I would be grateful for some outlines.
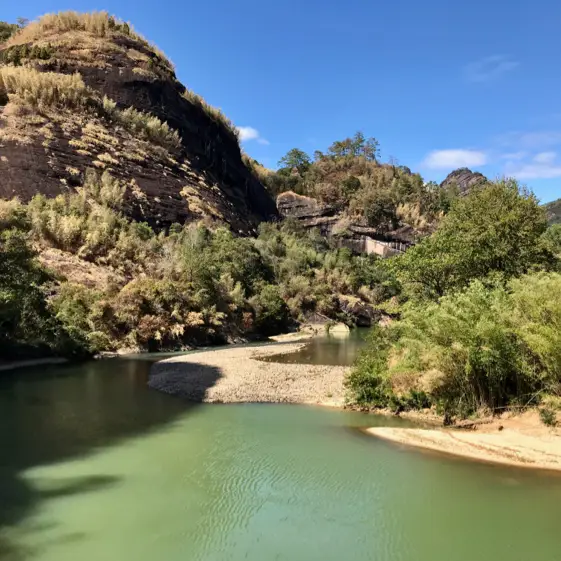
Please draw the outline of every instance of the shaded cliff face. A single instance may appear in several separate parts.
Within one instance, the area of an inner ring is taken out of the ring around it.
[[[470,189],[478,185],[481,185],[488,182],[488,179],[482,174],[478,172],[474,172],[467,168],[460,168],[451,172],[443,181],[440,186],[444,188],[453,185],[457,186],[460,194],[464,195],[468,193]]]
[[[37,193],[53,196],[80,184],[87,167],[106,169],[127,184],[127,211],[133,218],[146,221],[158,228],[203,218],[227,224],[236,232],[247,234],[254,231],[259,222],[273,218],[277,215],[275,203],[258,180],[243,163],[235,130],[225,118],[178,82],[170,62],[144,40],[105,14],[63,16],[59,14],[30,25],[0,48],[0,71],[6,73],[0,91],[0,116],[0,197],[27,200]],[[79,94],[89,99],[68,103],[68,96],[37,100],[33,88],[37,72],[57,83],[57,76],[75,77],[86,88]],[[162,123],[171,129],[169,136],[153,133],[152,125],[160,132]],[[131,107],[146,114],[129,113]]]

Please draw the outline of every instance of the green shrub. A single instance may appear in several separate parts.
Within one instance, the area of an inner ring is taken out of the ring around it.
[[[561,225],[559,222],[548,227],[543,235],[542,240],[545,246],[552,254],[557,256],[558,258],[561,257]]]
[[[19,26],[16,24],[11,24],[7,22],[0,21],[0,44],[6,41],[19,30]]]
[[[539,409],[540,418],[543,424],[550,427],[554,427],[557,426],[557,416],[555,411],[549,408],[544,407]]]
[[[345,381],[349,401],[360,406],[369,406],[379,408],[389,407],[393,392],[387,369],[388,354],[391,347],[391,339],[392,333],[387,329],[380,326],[374,326],[370,334],[368,344],[359,356],[354,367],[349,374]]]
[[[63,325],[67,333],[75,340],[82,341],[87,350],[93,354],[108,350],[114,350],[111,341],[110,334],[97,324],[95,320],[95,309],[103,297],[102,293],[97,290],[71,283],[63,283],[49,304],[56,315],[57,320]]]
[[[485,279],[491,274],[506,280],[529,272],[534,268],[552,265],[556,261],[541,239],[547,227],[546,217],[535,196],[511,180],[491,183],[474,189],[466,196],[459,199],[433,235],[423,240],[396,260],[395,266],[398,277],[411,296],[437,298],[451,290],[466,287],[472,279]]]
[[[51,311],[47,298],[50,284],[55,280],[35,261],[35,254],[30,248],[24,235],[19,231],[12,229],[0,232],[0,359],[20,358],[46,354],[83,355],[87,350],[83,340],[68,333]]]
[[[31,47],[27,44],[13,46],[3,50],[0,54],[0,63],[8,64],[12,64],[15,66],[20,66],[24,60],[49,60],[54,55],[54,49],[50,43],[42,46],[34,45]]]
[[[289,311],[287,306],[280,294],[278,287],[270,284],[264,284],[259,287],[257,293],[250,299],[250,303],[255,312],[255,329],[259,332],[265,335],[271,335],[281,332],[286,331],[289,323]]]
[[[538,273],[513,280],[507,287],[500,284],[491,288],[476,280],[465,290],[445,296],[438,302],[423,302],[411,304],[404,309],[401,320],[393,323],[358,362],[347,382],[352,400],[362,405],[370,399],[373,405],[382,406],[388,395],[397,395],[400,400],[417,402],[422,392],[445,413],[464,417],[483,409],[493,411],[515,404],[531,405],[538,403],[540,394],[561,395],[561,304],[552,295],[561,293],[561,275],[554,273]]]
[[[191,343],[225,341],[229,336],[269,335],[286,330],[293,318],[305,319],[308,312],[317,311],[333,319],[341,319],[340,293],[367,300],[387,293],[388,273],[374,257],[352,255],[348,249],[334,248],[319,234],[304,232],[290,224],[264,224],[257,239],[235,237],[227,228],[209,229],[201,225],[172,226],[168,232],[154,232],[148,224],[132,221],[123,214],[127,200],[126,186],[106,172],[86,170],[82,187],[53,198],[37,195],[25,206],[16,200],[0,202],[0,228],[17,227],[29,232],[29,237],[37,247],[52,247],[103,267],[109,277],[96,288],[89,288],[61,279],[53,285],[49,307],[68,334],[91,352],[114,350],[122,346],[153,350],[178,348]]]

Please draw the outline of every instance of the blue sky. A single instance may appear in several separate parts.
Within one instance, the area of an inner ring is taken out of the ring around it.
[[[179,79],[226,113],[244,132],[244,148],[248,153],[271,168],[283,154],[295,146],[311,153],[316,149],[324,150],[332,141],[351,135],[358,129],[380,141],[383,160],[392,157],[432,180],[440,180],[451,170],[464,164],[491,177],[504,174],[512,175],[529,185],[544,202],[561,196],[561,74],[559,70],[561,3],[557,0],[472,0],[468,2],[396,0],[389,2],[358,0],[218,0],[138,2],[119,0],[94,1],[28,0],[23,3],[2,1],[0,19],[13,21],[18,15],[32,19],[48,11],[105,9],[134,24],[135,28],[159,46],[175,62]]]

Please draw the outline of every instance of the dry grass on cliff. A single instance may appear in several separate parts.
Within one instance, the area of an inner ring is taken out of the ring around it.
[[[118,19],[104,11],[85,13],[80,13],[73,11],[67,11],[54,14],[45,14],[19,31],[6,42],[6,47],[33,42],[49,36],[57,35],[73,31],[83,31],[99,37],[109,37],[116,32],[126,35],[148,47],[169,69],[173,70],[173,65],[162,51],[134,30],[131,25]]]
[[[267,168],[251,157],[244,152],[242,152],[242,160],[245,165],[248,169],[260,182],[265,184],[266,182],[275,172]]]
[[[75,109],[85,107],[90,99],[87,88],[79,74],[67,75],[51,72],[39,72],[30,68],[22,67],[6,67],[0,68],[0,90],[4,89],[10,96],[16,96],[24,103],[40,109],[47,107],[60,106]]]
[[[179,148],[181,145],[181,139],[177,131],[173,129],[165,122],[152,115],[137,110],[131,107],[123,110],[116,109],[116,103],[104,96],[103,101],[103,109],[111,118],[121,124],[130,132],[141,136],[161,146],[168,148]]]
[[[100,54],[108,50],[99,42],[116,34],[126,35],[150,50],[168,69],[173,71],[173,65],[159,49],[135,31],[131,25],[118,19],[104,11],[87,13],[79,13],[72,10],[55,14],[46,14],[19,31],[6,42],[5,47],[20,45],[51,39],[60,46],[62,40],[60,36],[65,35],[64,42],[75,46],[66,52],[65,56],[90,66],[106,67],[107,63]],[[221,110],[207,103],[201,96],[186,88],[183,97],[206,113],[210,118],[239,142],[239,135],[237,127]],[[138,49],[130,48],[125,52],[132,61],[148,63],[152,60]],[[149,68],[138,67],[133,69],[135,73],[149,79],[157,78],[157,74]],[[175,145],[177,141],[163,130],[158,132],[158,137],[165,137],[168,145]],[[145,127],[152,132],[159,127],[152,121]],[[88,42],[86,37],[75,32],[88,33],[91,40]],[[136,116],[130,116],[129,121],[133,124],[137,122]],[[107,47],[112,43],[107,41]],[[119,49],[117,45],[112,46]]]
[[[76,110],[89,108],[93,111],[121,125],[132,134],[154,143],[167,149],[176,149],[182,144],[179,134],[166,123],[152,115],[138,111],[131,107],[124,110],[117,109],[116,103],[106,97],[101,101],[95,93],[87,87],[78,73],[71,75],[49,72],[42,72],[26,67],[0,67],[0,91],[6,90],[10,101],[42,111],[57,108]]]

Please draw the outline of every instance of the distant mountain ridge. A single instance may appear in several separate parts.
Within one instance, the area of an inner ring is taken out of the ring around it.
[[[543,205],[546,210],[548,222],[550,225],[557,224],[561,223],[561,198],[548,203]]]

